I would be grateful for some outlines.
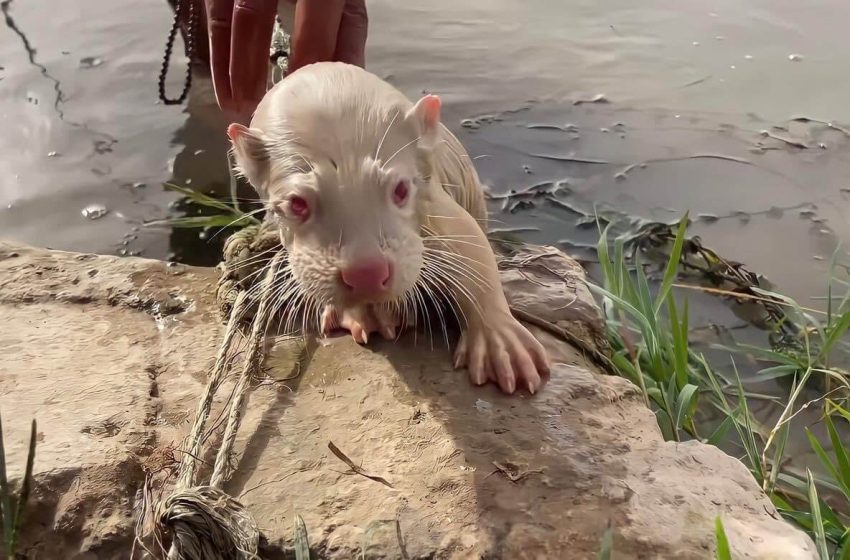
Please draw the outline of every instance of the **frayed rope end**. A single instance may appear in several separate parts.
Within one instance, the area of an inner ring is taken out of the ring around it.
[[[241,503],[221,490],[211,486],[200,486],[178,492],[169,497],[164,504],[164,510],[159,519],[160,526],[170,532],[172,539],[171,548],[168,555],[168,560],[258,560],[259,530],[254,520]]]

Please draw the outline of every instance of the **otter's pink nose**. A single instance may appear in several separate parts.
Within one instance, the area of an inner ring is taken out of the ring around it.
[[[388,288],[391,277],[391,271],[389,263],[386,259],[376,259],[359,263],[341,270],[341,277],[344,284],[354,292],[360,294],[365,294],[378,293],[384,291]]]

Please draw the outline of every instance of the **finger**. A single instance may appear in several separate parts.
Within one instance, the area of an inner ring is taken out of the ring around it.
[[[491,354],[491,367],[496,376],[500,388],[507,394],[512,394],[516,388],[516,378],[511,361],[511,357],[505,349],[500,348]]]
[[[337,41],[345,0],[308,0],[297,2],[295,10],[294,27],[291,39],[291,55],[288,62],[288,74],[304,66],[316,62],[333,60],[336,50]]]
[[[234,7],[234,0],[205,0],[207,24],[209,36],[210,66],[216,99],[220,107],[224,110],[233,111],[235,107],[232,100],[232,94],[230,86],[230,64],[232,20]]]
[[[511,358],[513,369],[517,376],[524,381],[526,387],[531,394],[535,394],[542,384],[541,378],[534,362],[528,351],[519,340],[516,340],[511,351]]]
[[[394,314],[392,309],[387,306],[374,306],[372,310],[373,315],[377,324],[377,329],[386,340],[391,340],[395,339],[397,335],[397,331],[396,327],[398,323],[397,318]]]
[[[359,344],[364,344],[364,345],[368,343],[368,334],[367,330],[363,328],[360,323],[353,323],[350,327],[351,337]]]
[[[330,333],[339,326],[338,317],[335,308],[331,305],[326,305],[323,311],[321,319],[321,327],[322,333],[326,335]]]
[[[231,36],[229,73],[231,92],[238,112],[246,116],[253,113],[266,91],[268,77],[269,51],[277,5],[276,0],[236,0],[233,12],[233,20]]]
[[[365,344],[369,334],[377,330],[375,321],[373,315],[367,306],[360,306],[347,309],[343,312],[343,317],[340,323],[342,327],[349,330],[353,333],[355,329],[359,332],[365,333],[363,340]]]
[[[520,343],[525,347],[530,354],[539,374],[543,376],[549,375],[550,371],[550,364],[547,352],[542,344],[527,330],[523,329],[519,334]]]
[[[458,369],[467,364],[467,354],[468,350],[466,333],[462,333],[459,340],[455,351],[453,365],[454,369]]]
[[[478,337],[474,340],[469,341],[468,368],[470,378],[473,384],[478,385],[483,385],[488,380],[488,372],[485,368],[485,360],[486,346],[485,341]]]
[[[365,0],[347,0],[343,9],[337,37],[335,56],[335,60],[365,67],[365,50],[368,28],[368,19]]]

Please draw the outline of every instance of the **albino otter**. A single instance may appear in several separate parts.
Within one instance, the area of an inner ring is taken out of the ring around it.
[[[438,296],[450,302],[464,329],[455,354],[455,367],[467,367],[473,384],[495,381],[508,394],[521,385],[536,393],[550,369],[544,347],[511,315],[499,278],[495,256],[485,236],[486,210],[482,188],[469,158],[459,142],[440,121],[440,98],[429,94],[414,104],[395,88],[360,67],[341,63],[322,62],[303,67],[273,87],[258,106],[249,128],[234,123],[228,129],[239,171],[250,181],[279,221],[282,241],[288,251],[293,283],[280,291],[321,320],[321,328],[326,332],[339,325],[349,330],[356,341],[364,344],[372,331],[393,339],[397,327],[428,300]]]

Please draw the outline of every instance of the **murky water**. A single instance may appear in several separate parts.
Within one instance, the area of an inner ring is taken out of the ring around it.
[[[843,72],[850,51],[850,3],[833,0],[810,3],[781,0],[608,1],[494,0],[487,2],[440,0],[423,5],[372,0],[367,66],[414,97],[427,90],[444,98],[446,120],[472,153],[482,177],[496,193],[549,181],[562,182],[562,205],[546,204],[495,214],[495,227],[526,227],[528,240],[559,244],[581,253],[581,245],[595,241],[594,230],[583,228],[578,214],[600,207],[647,219],[672,220],[688,209],[698,219],[690,232],[700,234],[705,245],[767,277],[783,291],[807,305],[824,292],[827,261],[838,241],[850,241],[850,146],[847,132],[818,123],[789,123],[791,117],[806,116],[823,122],[850,123],[850,74]],[[42,1],[3,0],[6,26],[0,26],[0,154],[0,238],[62,249],[148,256],[202,264],[215,263],[217,246],[191,230],[143,227],[143,222],[165,217],[179,196],[161,187],[167,181],[218,194],[228,192],[224,123],[217,111],[208,81],[196,78],[187,108],[157,104],[156,81],[171,13],[165,0],[67,0],[59,6]],[[695,323],[735,326],[737,319],[717,301],[698,296]],[[180,91],[184,62],[173,62],[171,88]],[[574,103],[603,94],[608,103]]]

